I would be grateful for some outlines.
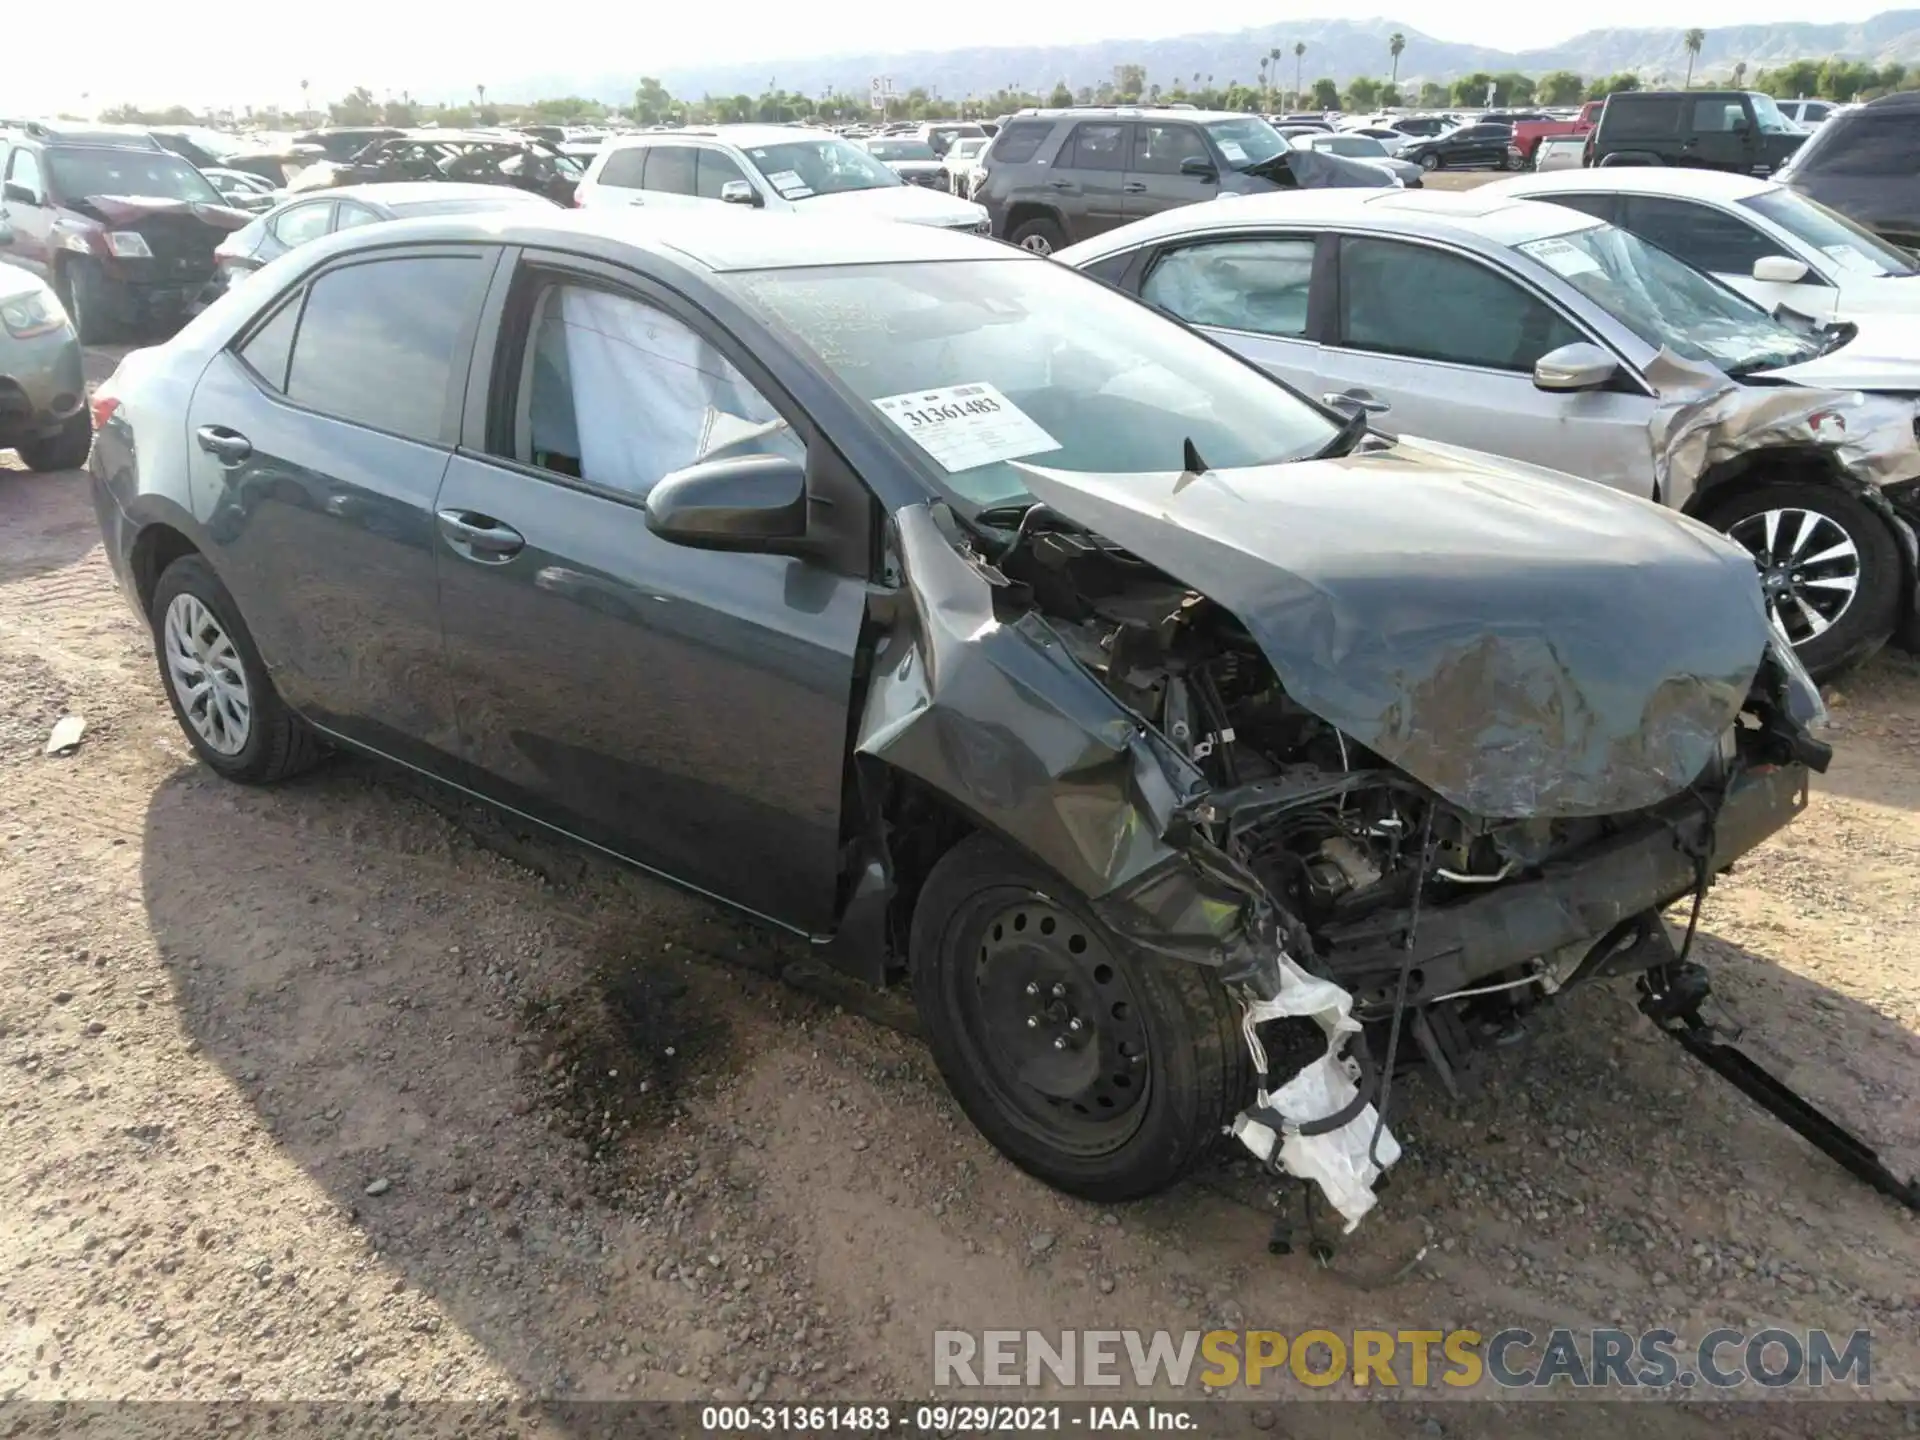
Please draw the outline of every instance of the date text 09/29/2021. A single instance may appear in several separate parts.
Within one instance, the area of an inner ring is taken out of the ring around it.
[[[1149,1431],[1190,1434],[1201,1433],[1206,1409],[1201,1405],[1135,1403],[997,1404],[959,1402],[930,1404],[766,1405],[705,1406],[701,1412],[701,1432],[713,1434],[771,1433],[886,1434],[892,1432],[935,1435],[1029,1432],[1104,1432]]]

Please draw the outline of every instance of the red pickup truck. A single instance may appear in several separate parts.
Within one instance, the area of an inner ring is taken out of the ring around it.
[[[1595,100],[1585,103],[1577,119],[1561,121],[1524,121],[1513,125],[1509,147],[1509,163],[1513,168],[1532,169],[1536,148],[1541,140],[1551,137],[1586,135],[1597,125],[1605,100]]]

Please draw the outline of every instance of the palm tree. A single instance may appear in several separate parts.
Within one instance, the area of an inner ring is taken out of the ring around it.
[[[485,105],[486,87],[483,83],[475,86],[478,102],[478,107],[484,109]]]
[[[1690,88],[1694,66],[1704,44],[1705,32],[1699,28],[1690,28],[1684,32],[1683,41],[1688,57],[1687,74],[1685,88]]]
[[[1733,68],[1734,87],[1737,89],[1744,88],[1744,81],[1748,68],[1746,62],[1740,61],[1735,64]]]
[[[1397,85],[1397,72],[1399,60],[1406,46],[1405,34],[1397,31],[1390,36],[1389,47],[1392,64],[1390,83]]]
[[[309,92],[310,82],[303,78],[299,83],[302,94],[302,112],[303,120],[310,116]]]
[[[1259,60],[1258,70],[1262,95],[1261,108],[1266,111],[1271,111],[1268,70],[1269,60],[1264,56]]]
[[[1277,79],[1278,71],[1278,66],[1282,53],[1280,47],[1274,46],[1268,52],[1269,75]]]
[[[1292,49],[1296,59],[1296,84],[1295,95],[1297,104],[1301,93],[1303,68],[1303,58],[1307,48],[1305,42],[1297,41]]]

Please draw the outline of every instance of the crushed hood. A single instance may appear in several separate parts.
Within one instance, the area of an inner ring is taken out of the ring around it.
[[[73,207],[111,226],[134,226],[155,216],[168,215],[187,215],[217,229],[235,231],[250,222],[252,215],[228,207],[161,197],[96,195],[86,197]]]
[[[1435,446],[1402,442],[1336,459],[1212,472],[1099,475],[1021,466],[1036,499],[1215,600],[1247,627],[1292,698],[1459,807],[1488,819],[1625,813],[1663,801],[1697,779],[1742,707],[1771,635],[1751,557],[1715,532],[1657,506],[1587,482]]]
[[[1858,328],[1853,338],[1835,350],[1805,362],[1765,371],[1768,378],[1839,390],[1855,390],[1920,394],[1920,317],[1910,313],[1852,314],[1847,319]]]

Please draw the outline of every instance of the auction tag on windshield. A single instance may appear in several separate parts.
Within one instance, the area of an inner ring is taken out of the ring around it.
[[[1237,164],[1243,163],[1247,160],[1246,152],[1236,141],[1221,139],[1217,141],[1222,154],[1231,162]]]
[[[1517,247],[1523,252],[1565,278],[1599,271],[1601,267],[1598,262],[1581,250],[1562,239],[1550,238],[1527,243]]]
[[[789,170],[770,173],[766,178],[783,196],[799,196],[808,195],[812,193],[804,180],[794,171]]]
[[[989,464],[1061,449],[1057,441],[989,383],[974,383],[884,397],[873,402],[878,410],[952,474]]]
[[[1885,272],[1868,256],[1849,243],[1823,247],[1823,252],[1844,268],[1857,273],[1877,275]]]

